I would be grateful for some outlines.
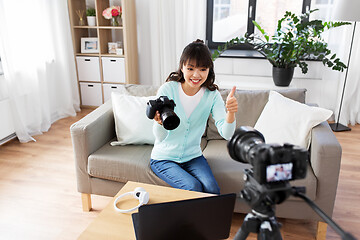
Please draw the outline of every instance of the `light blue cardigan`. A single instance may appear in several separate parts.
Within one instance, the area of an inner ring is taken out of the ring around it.
[[[153,130],[155,137],[154,147],[151,154],[151,158],[155,160],[171,160],[179,163],[183,163],[202,155],[200,144],[202,135],[203,135],[206,127],[208,118],[211,113],[215,121],[215,124],[221,136],[226,139],[230,139],[234,132],[236,124],[236,121],[230,124],[225,121],[226,115],[224,102],[218,90],[212,91],[207,89],[200,101],[188,119],[186,115],[185,111],[181,103],[179,95],[179,82],[171,81],[162,85],[158,90],[157,97],[162,96],[166,96],[170,99],[173,99],[176,105],[174,110],[180,119],[180,124],[175,130],[166,130],[154,120]]]

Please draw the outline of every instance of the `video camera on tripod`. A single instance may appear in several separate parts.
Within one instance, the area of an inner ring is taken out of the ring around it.
[[[279,204],[283,202],[291,195],[302,198],[321,217],[344,239],[354,240],[355,239],[352,235],[343,231],[339,226],[308,198],[304,195],[305,191],[305,187],[292,187],[288,181],[298,179],[302,179],[306,177],[309,155],[307,150],[290,144],[279,145],[277,144],[266,144],[263,135],[251,127],[243,126],[237,129],[227,145],[230,156],[235,160],[244,163],[248,163],[252,165],[252,169],[245,169],[245,173],[244,178],[245,182],[245,186],[240,195],[252,209],[252,213],[247,214],[241,227],[235,236],[233,240],[242,240],[246,238],[250,232],[258,233],[258,239],[274,240],[278,240],[282,239],[280,232],[281,225],[277,222],[275,215],[275,204]]]

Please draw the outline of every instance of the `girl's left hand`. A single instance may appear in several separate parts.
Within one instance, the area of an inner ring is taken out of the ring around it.
[[[234,86],[228,96],[227,95],[226,103],[225,105],[228,113],[236,113],[238,109],[238,104],[237,100],[234,96],[236,90],[236,86]]]

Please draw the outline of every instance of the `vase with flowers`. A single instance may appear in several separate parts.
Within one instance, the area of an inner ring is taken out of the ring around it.
[[[119,26],[119,18],[121,18],[122,12],[122,8],[119,6],[111,6],[113,7],[106,8],[103,12],[102,14],[105,19],[111,19],[111,25],[114,26]]]

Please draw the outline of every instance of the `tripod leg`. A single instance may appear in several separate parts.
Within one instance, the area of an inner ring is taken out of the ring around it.
[[[261,224],[257,240],[282,240],[282,237],[278,226],[276,225],[272,225],[269,221],[265,221]]]
[[[233,239],[234,240],[246,240],[247,236],[249,235],[249,231],[245,230],[241,227],[238,231]]]
[[[234,240],[245,240],[251,231],[252,232],[257,233],[260,226],[260,221],[256,216],[251,213],[247,214],[241,227],[236,234],[234,238]]]

